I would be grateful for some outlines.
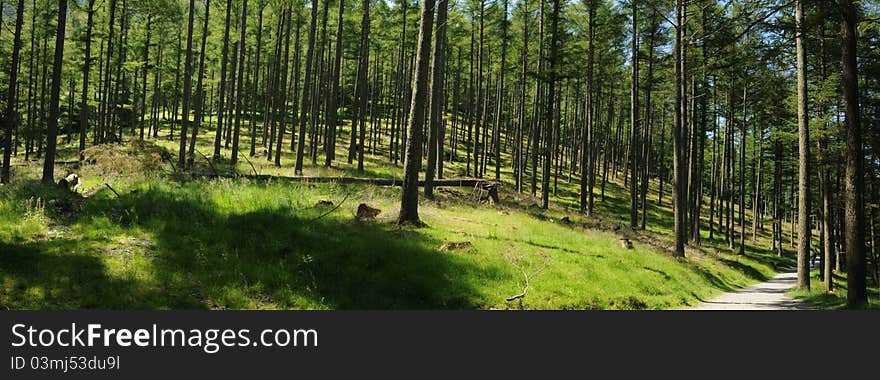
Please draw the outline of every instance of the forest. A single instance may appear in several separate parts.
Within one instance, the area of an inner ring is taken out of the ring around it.
[[[685,309],[722,294],[796,270],[796,282],[784,295],[818,308],[876,309],[880,282],[880,45],[880,0],[0,0],[0,143],[3,153],[0,193],[0,305],[8,309],[177,309]]]

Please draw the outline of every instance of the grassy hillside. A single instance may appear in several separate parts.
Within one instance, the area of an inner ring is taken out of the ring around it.
[[[540,210],[537,200],[511,191],[510,172],[504,171],[500,205],[485,204],[469,187],[440,190],[436,201],[422,201],[420,212],[428,228],[402,229],[395,225],[400,189],[361,185],[314,184],[240,179],[194,179],[170,172],[168,152],[149,143],[110,148],[101,146],[89,149],[90,164],[65,168],[82,174],[86,180],[82,193],[72,194],[36,183],[40,162],[16,163],[16,184],[0,189],[0,306],[12,309],[132,308],[361,309],[412,308],[493,309],[664,309],[685,307],[720,293],[768,278],[794,261],[769,253],[766,235],[751,243],[745,256],[731,255],[723,242],[706,239],[702,247],[689,248],[687,259],[673,259],[665,247],[671,246],[671,213],[666,194],[664,207],[656,206],[656,187],[652,187],[647,233],[637,233],[622,227],[629,208],[621,176],[609,183],[603,201],[597,188],[597,215],[591,218],[575,213],[577,178],[560,177],[551,210]],[[256,157],[241,160],[235,171],[291,175],[292,154],[285,152],[281,169],[270,165],[259,151]],[[369,156],[365,176],[400,176],[400,169],[387,162],[387,152]],[[338,157],[342,159],[337,168],[308,168],[306,174],[356,175],[345,161],[347,143],[342,140]],[[375,221],[355,221],[355,211],[361,202],[383,210]],[[203,172],[232,170],[221,161],[212,170],[202,157],[195,168]],[[447,164],[446,177],[455,177],[464,172],[464,163]],[[200,139],[199,150],[209,155],[212,134]],[[625,249],[619,240],[624,237],[634,240],[634,249]],[[75,159],[73,148],[66,146],[61,159]],[[506,301],[524,290],[528,278],[528,290],[523,298]],[[162,140],[159,145],[170,147],[175,143]]]

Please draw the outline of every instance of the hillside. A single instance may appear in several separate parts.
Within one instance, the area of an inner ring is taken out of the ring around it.
[[[722,243],[705,238],[703,247],[688,249],[687,259],[674,259],[669,255],[671,211],[668,207],[650,207],[648,232],[635,232],[623,227],[627,215],[624,189],[618,179],[608,183],[604,199],[597,194],[597,214],[590,218],[575,211],[577,181],[560,180],[550,210],[542,210],[537,199],[511,191],[510,173],[503,173],[499,205],[481,199],[472,188],[443,188],[434,201],[421,200],[420,211],[427,228],[399,228],[394,222],[399,205],[400,188],[352,184],[348,185],[270,180],[192,178],[172,172],[166,163],[168,141],[92,147],[82,168],[77,166],[73,146],[62,149],[74,163],[63,167],[84,177],[84,187],[76,194],[36,183],[39,161],[16,165],[16,184],[0,189],[0,277],[0,304],[10,309],[131,309],[201,308],[224,309],[657,309],[682,308],[731,289],[766,279],[794,262],[749,244],[746,256],[730,255]],[[238,162],[237,173],[292,175],[287,167],[276,168],[258,156]],[[399,170],[378,155],[368,160],[366,175],[389,177]],[[306,175],[351,176],[356,172],[344,162],[332,169],[308,167]],[[382,210],[375,220],[355,220],[360,203]],[[208,166],[203,159],[194,172],[231,171],[227,165]],[[455,176],[462,162],[447,165],[446,178]],[[624,248],[621,238],[633,240],[633,249]],[[208,135],[199,145],[211,143]],[[756,244],[766,246],[765,236]]]

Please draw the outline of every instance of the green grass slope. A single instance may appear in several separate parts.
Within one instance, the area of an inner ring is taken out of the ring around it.
[[[597,191],[597,213],[592,219],[575,212],[577,178],[559,177],[551,209],[540,210],[535,199],[511,191],[509,168],[504,170],[500,205],[481,203],[472,189],[452,188],[440,191],[435,201],[422,200],[420,213],[427,228],[399,228],[395,225],[400,189],[362,185],[317,184],[239,179],[193,179],[166,172],[162,150],[149,145],[130,144],[118,148],[94,147],[95,162],[81,167],[59,166],[59,175],[70,169],[85,176],[84,196],[37,184],[39,162],[17,163],[15,184],[0,188],[0,307],[11,309],[204,309],[670,309],[687,307],[725,291],[763,280],[794,261],[770,253],[765,234],[749,244],[746,256],[731,255],[722,241],[705,238],[702,246],[689,248],[687,259],[672,259],[665,247],[671,246],[671,209],[649,202],[648,232],[638,233],[619,228],[627,217],[627,198],[619,177],[610,182],[603,200]],[[292,156],[286,149],[281,169],[269,164],[261,154],[240,162],[235,171],[290,175]],[[366,176],[392,176],[400,172],[381,151],[368,157]],[[345,161],[347,143],[341,141],[337,168],[307,167],[307,175],[356,175]],[[355,211],[361,202],[383,210],[375,221],[355,221]],[[464,172],[464,162],[447,164],[446,177],[455,177]],[[203,135],[198,148],[207,154],[213,135]],[[199,170],[230,170],[222,161],[210,169],[202,158]],[[634,239],[634,249],[625,249],[619,241],[623,237]],[[318,201],[331,201],[335,206],[320,206]],[[73,148],[61,151],[75,159]],[[652,197],[656,197],[656,183],[652,183]],[[524,297],[506,300],[525,291]],[[102,183],[111,183],[115,193]]]

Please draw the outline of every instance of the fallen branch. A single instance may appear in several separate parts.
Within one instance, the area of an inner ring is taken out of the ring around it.
[[[313,222],[318,220],[324,217],[337,210],[349,197],[351,193],[349,192],[350,193],[346,193],[344,198],[334,207],[330,210],[321,215],[310,220],[309,222]]]
[[[247,156],[242,155],[240,151],[238,154],[238,156],[244,158],[248,163],[251,167],[253,171],[255,176],[259,176],[259,175],[255,167],[251,161],[247,158]]]
[[[394,178],[373,178],[351,177],[320,177],[298,176],[293,177],[289,176],[259,175],[216,175],[212,177],[225,178],[242,178],[254,180],[268,180],[312,183],[369,184],[380,186],[402,186],[402,180]],[[488,190],[488,189],[500,187],[500,183],[495,181],[482,179],[471,179],[436,179],[432,182],[434,187],[476,187]],[[424,186],[425,180],[418,180],[418,186]]]
[[[114,193],[117,197],[117,198],[121,198],[121,195],[114,189],[109,185],[109,183],[104,182],[103,184]]]
[[[509,297],[505,300],[509,302],[517,299],[524,298],[529,288],[529,277],[527,273],[520,267],[518,267],[522,273],[524,278],[525,285],[523,291],[519,294]]]
[[[196,149],[195,151],[202,156],[209,165],[214,175],[219,175],[219,174],[215,167],[213,163],[208,157],[198,150]]]
[[[542,252],[540,253],[544,260],[542,266],[536,270],[530,275],[526,272],[524,268],[516,264],[512,259],[508,261],[515,267],[520,270],[523,275],[524,279],[524,288],[522,292],[516,295],[507,298],[506,301],[510,302],[515,300],[524,298],[525,297],[530,286],[529,278],[537,275],[541,273],[548,265],[549,261],[549,257]]]

